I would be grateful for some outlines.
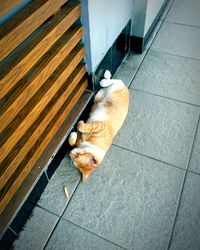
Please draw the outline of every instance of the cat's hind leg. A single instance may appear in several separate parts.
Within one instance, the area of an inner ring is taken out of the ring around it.
[[[77,133],[78,132],[71,132],[70,136],[69,137],[69,141],[68,139],[70,146],[74,146],[75,145],[77,141],[77,136],[78,138]]]
[[[78,131],[82,133],[95,133],[100,131],[104,129],[105,127],[105,123],[101,121],[97,121],[86,123],[82,122],[84,121],[79,121],[78,125],[77,126]]]

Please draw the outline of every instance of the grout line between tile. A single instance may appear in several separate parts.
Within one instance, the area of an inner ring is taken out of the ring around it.
[[[170,249],[172,241],[174,231],[176,222],[178,216],[178,212],[180,207],[181,200],[183,192],[183,191],[185,184],[187,174],[187,170],[184,175],[183,181],[180,194],[178,201],[178,203],[175,215],[173,224],[171,233],[169,239],[169,241],[167,249],[168,250]]]
[[[168,245],[167,250],[170,250],[171,245],[173,238],[173,236],[174,232],[177,219],[179,211],[181,205],[181,201],[183,193],[186,180],[186,179],[188,172],[191,172],[188,169],[192,154],[193,149],[196,136],[197,135],[198,125],[200,121],[200,114],[196,125],[196,129],[194,134],[193,143],[191,148],[190,155],[188,162],[186,171],[184,177],[182,186],[179,198],[177,207],[174,219],[174,221],[171,233],[169,240],[169,241]]]
[[[47,212],[58,217],[59,219],[60,217],[60,215],[53,212],[44,207],[43,207],[38,204],[37,203],[35,207],[37,207],[45,211],[46,212]]]
[[[200,121],[200,112],[197,120],[196,128],[194,133],[192,146],[191,149],[189,158],[187,164],[187,171],[189,171],[189,166],[192,154],[193,148],[195,143],[195,139],[197,135],[198,128]]]
[[[171,53],[157,50],[155,49],[150,49],[150,51],[154,52],[168,55],[181,58],[188,59],[196,61],[198,61],[199,63],[200,59],[196,58],[189,57],[181,55]]]
[[[199,109],[200,105],[198,105],[182,101],[168,97],[167,97],[153,93],[151,93],[147,91],[136,89],[135,87],[131,87],[129,88],[135,91],[147,94],[154,96],[155,96],[165,99],[177,102],[184,104],[191,105],[189,106],[198,107]]]
[[[194,172],[196,171],[189,170],[187,171],[193,174],[198,175],[200,176],[200,173]]]
[[[176,22],[171,21],[169,20],[165,20],[165,23],[175,24],[178,25],[191,27],[198,28],[200,29],[200,26],[196,25],[187,24]]]
[[[63,211],[59,217],[59,218],[49,237],[47,240],[45,245],[44,248],[45,249],[48,243],[51,238],[51,237],[55,231],[55,230],[57,227],[57,226],[61,219],[66,209],[70,203],[72,198],[76,191],[81,181],[81,179],[80,179],[70,198],[69,201]]]
[[[73,222],[71,222],[71,221],[64,218],[62,218],[60,219],[68,222],[71,223],[71,224],[76,226],[81,229],[90,233],[108,242],[125,250],[129,250],[120,245],[105,238],[100,235],[97,234],[79,225]]]
[[[140,153],[136,151],[132,150],[129,149],[116,144],[112,144],[112,145],[127,151],[133,153],[137,154],[141,156],[145,157],[158,162],[168,165],[171,167],[172,167],[176,168],[185,172],[187,170],[185,169],[180,167],[167,162],[163,161],[147,155]]]

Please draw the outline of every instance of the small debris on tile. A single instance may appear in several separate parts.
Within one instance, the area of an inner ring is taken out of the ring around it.
[[[64,192],[66,197],[69,198],[69,193],[66,186],[64,186]]]

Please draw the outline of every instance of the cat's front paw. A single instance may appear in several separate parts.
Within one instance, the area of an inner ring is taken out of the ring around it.
[[[106,79],[102,79],[100,82],[100,86],[103,87],[107,87],[108,83],[108,80]]]
[[[111,79],[111,72],[108,70],[106,70],[104,74],[104,78],[107,79]]]
[[[82,132],[82,129],[84,125],[84,120],[83,122],[82,120],[78,122],[77,127],[78,131]]]
[[[76,144],[77,138],[77,133],[76,132],[72,132],[69,137],[69,141],[68,139],[70,146],[74,146]]]

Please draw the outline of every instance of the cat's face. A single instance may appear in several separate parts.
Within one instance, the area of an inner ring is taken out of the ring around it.
[[[98,165],[98,160],[96,159],[92,153],[88,152],[73,152],[73,149],[70,153],[70,156],[72,160],[74,166],[78,168],[82,174],[82,179],[85,183],[91,173],[94,171],[99,164]]]

